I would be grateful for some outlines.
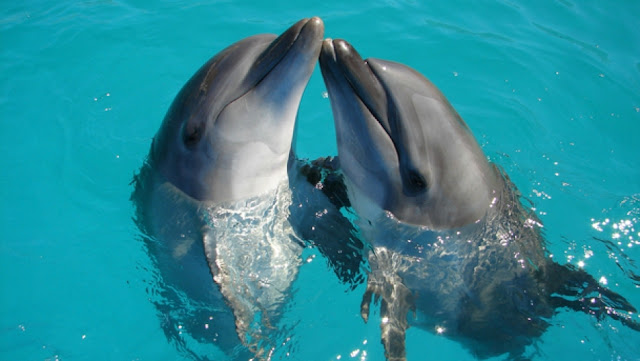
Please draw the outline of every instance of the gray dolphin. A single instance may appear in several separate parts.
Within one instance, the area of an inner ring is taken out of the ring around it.
[[[421,74],[402,64],[376,59],[363,60],[347,41],[326,39],[321,47],[320,64],[331,101],[336,129],[339,158],[351,204],[359,217],[358,224],[370,246],[368,283],[361,307],[362,316],[367,322],[372,295],[381,300],[381,332],[387,360],[405,360],[405,332],[410,323],[459,341],[478,357],[483,358],[506,353],[517,356],[547,328],[549,319],[561,306],[602,317],[607,315],[636,330],[640,328],[628,313],[637,311],[623,297],[603,287],[583,270],[555,263],[546,255],[540,220],[520,203],[519,194],[504,172],[488,161],[466,124],[440,91]]]
[[[166,311],[164,318],[176,318],[178,325],[164,330],[181,340],[182,334],[189,332],[193,338],[219,342],[224,338],[230,344],[227,349],[236,349],[225,326],[234,325],[240,340],[259,358],[267,357],[274,345],[271,339],[290,285],[297,275],[302,247],[293,230],[289,219],[292,197],[288,172],[291,166],[290,155],[296,115],[302,95],[319,55],[324,29],[321,18],[302,19],[280,35],[256,35],[237,42],[223,50],[203,65],[182,88],[171,105],[152,143],[148,159],[134,180],[135,188],[132,198],[136,206],[136,221],[143,233],[149,253],[158,267],[162,284],[156,293],[173,295],[159,298],[158,308]]]

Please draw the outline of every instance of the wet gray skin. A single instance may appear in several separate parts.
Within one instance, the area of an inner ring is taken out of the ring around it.
[[[636,311],[622,296],[602,287],[584,271],[554,263],[546,256],[540,221],[520,203],[519,194],[506,175],[488,161],[466,124],[440,91],[425,77],[405,65],[378,59],[363,60],[353,47],[344,40],[326,39],[322,46],[320,65],[330,98],[336,130],[339,158],[351,204],[359,217],[358,224],[370,247],[368,283],[361,307],[362,316],[367,322],[372,296],[380,300],[382,341],[388,360],[406,360],[405,333],[410,323],[459,341],[476,356],[482,358],[508,353],[517,358],[548,326],[547,320],[562,306],[600,316],[607,315],[636,330],[640,327],[624,313]]]
[[[202,66],[185,85],[175,99],[154,139],[149,160],[168,181],[181,191],[199,201],[221,202],[242,199],[260,194],[272,189],[287,176],[287,163],[291,146],[296,116],[301,97],[315,65],[324,29],[322,22],[318,17],[299,21],[278,37],[274,35],[256,35],[237,42],[222,51]]]
[[[293,240],[288,208],[291,201],[288,170],[295,121],[301,97],[317,61],[324,32],[323,21],[316,17],[299,21],[280,35],[256,35],[237,42],[223,50],[202,66],[183,87],[171,105],[153,141],[147,161],[135,179],[135,188],[132,198],[136,207],[136,221],[144,235],[145,244],[159,272],[156,305],[162,314],[164,331],[180,347],[187,349],[182,333],[203,342],[213,342],[226,351],[237,352],[238,339],[253,352],[231,356],[242,358],[264,358],[274,345],[272,335],[291,282],[295,279],[300,262],[301,245]],[[227,331],[235,325],[236,337]]]
[[[495,192],[500,192],[502,185],[467,126],[436,87],[412,69],[395,63],[377,59],[362,60],[348,43],[342,41],[324,42],[321,61],[323,73],[331,97],[341,165],[348,181],[354,207],[358,210],[358,203],[372,203],[390,212],[398,219],[407,223],[426,226],[432,229],[448,229],[465,225],[481,219],[486,213]]]

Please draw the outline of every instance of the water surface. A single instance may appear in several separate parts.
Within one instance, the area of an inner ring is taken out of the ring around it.
[[[640,129],[640,36],[637,30],[640,7],[638,1],[475,1],[387,1],[302,3],[294,1],[202,1],[198,2],[42,1],[4,3],[0,9],[0,230],[0,358],[10,360],[175,360],[189,357],[167,341],[152,302],[153,270],[132,220],[131,181],[147,154],[151,140],[175,94],[197,68],[219,50],[244,37],[259,33],[280,33],[300,18],[317,15],[325,21],[327,37],[348,39],[364,57],[376,57],[407,63],[431,79],[445,94],[472,129],[489,158],[504,168],[544,222],[550,252],[558,262],[578,264],[640,308],[640,149],[636,142]],[[353,290],[338,281],[321,256],[308,249],[309,262],[301,268],[289,309],[291,320],[301,320],[273,358],[299,360],[384,360],[377,320],[364,324],[358,314],[363,285]],[[638,360],[640,335],[608,319],[600,321],[583,314],[562,311],[529,354],[532,359]],[[337,154],[330,107],[320,73],[316,68],[300,107],[297,150],[300,157],[312,158]],[[459,344],[413,327],[407,332],[409,359],[474,359]],[[208,347],[191,344],[193,354],[213,358]]]

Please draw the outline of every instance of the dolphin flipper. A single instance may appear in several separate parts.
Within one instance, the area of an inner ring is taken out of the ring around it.
[[[363,296],[361,307],[361,315],[364,321],[368,321],[372,296],[375,296],[375,301],[380,300],[381,334],[381,341],[384,346],[386,359],[390,361],[406,361],[405,335],[409,325],[407,318],[411,312],[415,318],[416,307],[413,294],[410,289],[405,286],[400,276],[394,273],[384,272],[389,267],[388,263],[393,261],[390,254],[383,249],[379,249],[375,252],[371,252],[369,259],[372,268],[367,282],[367,288]]]
[[[346,187],[342,173],[339,171],[340,167],[338,156],[331,156],[329,157],[321,157],[303,165],[300,169],[301,174],[305,177],[308,183],[320,189],[325,196],[338,208],[351,206],[347,193]]]
[[[353,224],[342,212],[350,207],[343,176],[339,169],[339,162],[337,157],[323,157],[312,161],[292,160],[296,162],[296,177],[303,179],[295,183],[291,213],[296,219],[293,223],[296,228],[296,234],[312,246],[317,248],[325,257],[338,278],[352,289],[364,281],[362,269],[364,262],[364,256],[365,243],[360,239],[357,231]]]
[[[291,283],[296,279],[301,263],[302,245],[294,235],[289,215],[292,194],[287,183],[282,183],[274,193],[250,198],[242,201],[217,204],[213,207],[200,209],[201,215],[206,221],[202,231],[202,243],[211,274],[226,302],[234,313],[236,329],[240,340],[260,359],[277,346],[277,334],[279,330],[274,327],[281,319],[284,304],[288,301]]]
[[[545,271],[544,275],[540,274],[544,279],[540,280],[549,287],[550,295],[550,304],[557,308],[563,307],[593,315],[599,320],[607,316],[619,321],[630,328],[640,332],[640,324],[630,318],[629,314],[638,312],[624,297],[602,286],[589,274],[583,270],[570,265],[561,265],[550,261]]]
[[[237,335],[245,346],[246,345],[252,352],[255,346],[248,342],[247,336],[251,319],[252,310],[249,303],[242,301],[238,292],[234,292],[234,284],[230,282],[231,277],[229,268],[216,256],[218,252],[215,239],[211,235],[211,230],[207,227],[203,227],[203,237],[202,241],[204,248],[205,254],[213,279],[218,286],[222,295],[231,306],[234,316]]]

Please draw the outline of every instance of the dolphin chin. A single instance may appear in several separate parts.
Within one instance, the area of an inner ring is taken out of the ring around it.
[[[293,197],[289,182],[289,160],[298,106],[319,54],[324,30],[323,21],[315,17],[299,21],[280,35],[257,35],[242,40],[226,48],[206,62],[182,88],[171,105],[152,143],[148,158],[134,180],[135,186],[132,198],[136,207],[136,219],[149,253],[160,272],[159,294],[165,296],[155,303],[163,314],[165,330],[176,343],[184,347],[184,340],[176,335],[176,325],[193,326],[184,330],[197,340],[212,340],[225,350],[237,350],[237,338],[253,355],[235,355],[241,358],[264,357],[275,344],[276,324],[300,265],[301,244],[291,225],[289,208]],[[228,337],[228,324],[235,325],[238,337]]]
[[[382,340],[388,360],[405,360],[405,331],[412,324],[459,341],[475,355],[482,358],[508,353],[517,358],[549,326],[548,321],[559,308],[567,308],[601,317],[608,316],[639,332],[640,325],[628,316],[636,309],[621,296],[603,287],[590,275],[569,265],[558,265],[546,255],[540,220],[520,203],[518,191],[505,174],[488,161],[465,123],[438,89],[422,75],[405,65],[378,59],[363,59],[347,41],[326,39],[323,43],[319,61],[332,106],[337,136],[338,152],[350,202],[359,217],[358,224],[370,247],[368,282],[361,306],[362,317],[368,321],[371,298],[380,299]]]

